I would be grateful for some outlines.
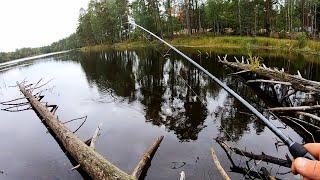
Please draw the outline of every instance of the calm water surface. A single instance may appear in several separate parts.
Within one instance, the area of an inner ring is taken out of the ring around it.
[[[131,51],[117,51],[111,50],[103,52],[89,53],[76,52],[27,62],[0,68],[0,101],[5,101],[21,96],[17,88],[12,86],[15,82],[26,79],[30,82],[36,82],[41,78],[52,81],[46,88],[44,101],[59,105],[57,113],[60,120],[65,121],[87,115],[88,119],[84,125],[77,133],[80,138],[85,140],[91,136],[99,124],[103,122],[102,133],[97,142],[97,151],[121,169],[128,173],[132,171],[145,150],[157,137],[164,135],[165,137],[153,160],[146,179],[179,179],[179,172],[185,171],[187,179],[221,179],[213,164],[209,149],[213,146],[223,166],[231,177],[235,179],[245,179],[245,174],[233,172],[232,163],[220,146],[215,142],[214,138],[223,137],[232,146],[259,154],[264,153],[282,158],[288,153],[287,148],[283,146],[276,148],[275,143],[277,138],[271,131],[249,114],[247,110],[213,82],[205,75],[178,56],[173,54],[165,58],[159,52],[152,49]],[[33,111],[26,111],[15,113],[0,111],[1,122],[0,133],[0,161],[1,179],[83,179],[77,171],[70,170],[73,166],[54,139],[40,121]],[[267,107],[267,103],[257,96],[257,92],[243,83],[239,78],[228,76],[232,71],[221,66],[217,61],[217,53],[211,52],[187,51],[189,55],[246,99],[261,111]],[[284,67],[287,71],[294,73],[299,69],[304,77],[320,81],[319,60],[315,57],[306,57],[295,55],[287,55],[269,56],[264,53],[263,58],[265,64],[272,66]],[[238,155],[232,153],[231,157],[236,166],[259,172],[261,167],[265,167],[280,179],[292,179],[293,175],[289,173],[290,169],[276,165],[256,161],[256,163]],[[283,131],[293,139],[299,142],[307,141],[293,129],[286,127]],[[66,124],[72,131],[81,124],[81,120]],[[278,127],[285,127],[280,121],[272,120]]]

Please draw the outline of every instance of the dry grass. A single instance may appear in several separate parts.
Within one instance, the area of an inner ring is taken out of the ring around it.
[[[249,47],[253,49],[265,49],[297,52],[301,52],[313,54],[320,54],[320,41],[307,40],[306,47],[302,48],[297,47],[296,44],[299,42],[296,40],[284,39],[280,39],[264,37],[257,37],[235,36],[220,36],[216,37],[208,35],[202,35],[200,36],[191,36],[193,37],[183,36],[177,37],[172,40],[168,40],[168,42],[176,46],[183,47],[208,48],[232,48],[236,49],[245,48]],[[150,42],[144,41],[138,40],[140,41],[129,41],[113,44],[115,45],[100,45],[82,48],[83,51],[97,51],[102,50],[108,48],[113,48],[122,50],[126,49],[130,49],[143,48],[152,45],[159,45],[159,42]]]

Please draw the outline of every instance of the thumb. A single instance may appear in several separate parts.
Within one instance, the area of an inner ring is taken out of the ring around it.
[[[296,158],[292,164],[292,172],[295,174],[299,174],[303,176],[304,178],[315,179],[320,179],[320,162],[318,161],[314,161],[304,158]]]

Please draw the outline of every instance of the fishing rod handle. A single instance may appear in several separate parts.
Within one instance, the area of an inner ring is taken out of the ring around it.
[[[290,145],[289,150],[291,154],[294,158],[302,157],[306,158],[310,160],[317,160],[314,156],[309,153],[302,144],[295,142],[294,143]]]

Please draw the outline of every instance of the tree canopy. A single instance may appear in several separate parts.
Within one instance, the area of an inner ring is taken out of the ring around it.
[[[128,21],[133,21],[141,25],[163,37],[171,37],[182,34],[190,35],[204,33],[210,33],[214,35],[254,35],[292,38],[292,34],[296,32],[305,32],[311,37],[319,37],[320,15],[320,2],[317,0],[205,0],[134,0],[130,3],[126,0],[90,0],[87,9],[81,9],[79,15],[79,23],[75,33],[66,38],[56,42],[49,46],[38,48],[24,48],[11,53],[0,53],[0,60],[4,61],[29,55],[76,48],[86,46],[101,44],[110,44],[139,37],[139,31],[129,26]]]

